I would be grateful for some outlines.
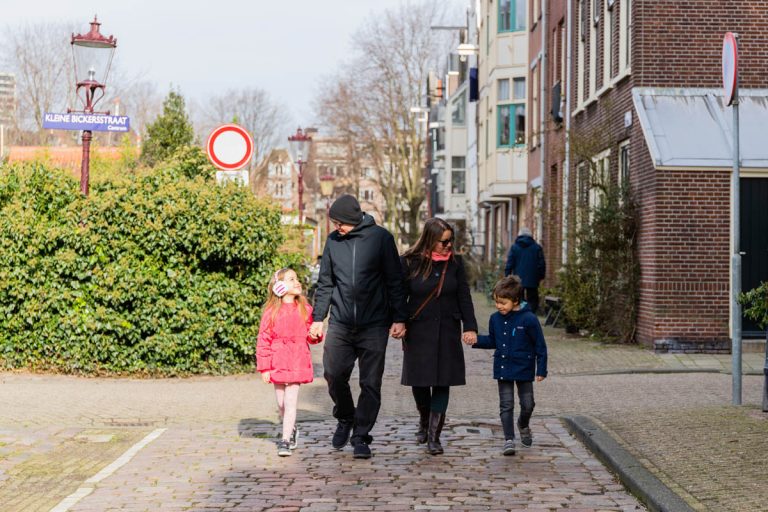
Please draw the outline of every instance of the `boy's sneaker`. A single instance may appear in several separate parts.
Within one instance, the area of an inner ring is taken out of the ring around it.
[[[354,447],[353,458],[360,459],[367,459],[371,458],[372,454],[370,449],[367,443],[361,441],[357,441],[359,442],[354,443]]]
[[[526,448],[530,448],[532,445],[532,435],[530,427],[524,428],[519,428],[521,440],[521,445]]]
[[[352,421],[339,421],[335,432],[332,438],[332,445],[334,449],[339,450],[345,447],[349,440],[353,425]]]
[[[289,456],[292,454],[291,450],[289,446],[289,441],[282,439],[277,444],[277,452],[278,456],[282,457]]]
[[[299,431],[297,427],[295,427],[292,432],[291,436],[289,440],[289,448],[292,450],[297,448],[298,444],[299,435]]]
[[[509,440],[505,440],[503,447],[502,453],[506,456],[510,456],[515,455],[515,440],[513,439],[507,439]]]

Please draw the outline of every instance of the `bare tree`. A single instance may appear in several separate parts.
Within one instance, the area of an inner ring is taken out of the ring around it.
[[[4,56],[2,64],[16,75],[17,116],[14,128],[19,133],[23,131],[35,131],[40,143],[45,142],[45,133],[42,128],[43,114],[50,111],[64,110],[74,97],[74,77],[70,41],[71,35],[74,31],[74,24],[62,22],[50,22],[5,27],[2,36],[2,49],[0,53]]]
[[[143,80],[136,80],[118,81],[113,82],[120,87],[114,87],[113,96],[119,98],[121,106],[121,115],[130,115],[131,127],[143,140],[146,134],[146,126],[156,118],[162,110],[162,104],[163,98],[154,82]]]
[[[316,102],[316,110],[320,119],[339,134],[357,142],[377,166],[379,183],[386,202],[385,224],[398,235],[412,242],[418,234],[422,206],[426,198],[424,176],[425,136],[419,128],[419,121],[411,112],[411,107],[422,105],[429,68],[435,64],[445,41],[445,35],[431,30],[431,26],[443,23],[446,13],[445,3],[435,0],[428,0],[417,4],[409,3],[370,18],[354,36],[355,54],[351,62],[321,86]]]
[[[230,90],[219,96],[214,97],[202,106],[200,129],[206,133],[219,124],[233,122],[239,124],[249,131],[254,141],[254,162],[259,162],[275,147],[281,144],[283,136],[289,132],[289,125],[290,117],[284,107],[274,101],[266,91],[255,87]]]

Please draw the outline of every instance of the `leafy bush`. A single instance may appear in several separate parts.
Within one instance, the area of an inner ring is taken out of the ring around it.
[[[741,294],[739,298],[739,302],[742,306],[744,315],[748,318],[756,322],[760,328],[764,329],[768,328],[768,282],[763,282],[760,286],[749,291]]]
[[[563,309],[568,323],[603,338],[611,338],[623,342],[630,342],[634,340],[639,288],[639,266],[635,250],[637,228],[635,206],[627,190],[609,186],[604,188],[602,203],[588,211],[582,212],[582,217],[588,220],[577,234],[576,252],[560,274],[559,293],[563,300]]]
[[[47,369],[75,373],[134,373],[158,375],[237,372],[252,368],[260,309],[273,268],[301,263],[301,255],[278,251],[284,238],[279,209],[252,196],[249,190],[233,186],[216,187],[190,168],[188,158],[181,157],[174,165],[173,159],[165,167],[94,180],[89,199],[79,195],[77,182],[62,172],[39,165],[0,167],[0,366],[7,368]]]

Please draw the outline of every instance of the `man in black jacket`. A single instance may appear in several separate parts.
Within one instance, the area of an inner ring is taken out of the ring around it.
[[[352,195],[344,195],[337,199],[330,208],[330,217],[336,230],[328,236],[322,258],[316,292],[310,335],[322,334],[323,320],[331,309],[323,356],[324,374],[334,406],[333,415],[339,421],[332,440],[333,447],[338,450],[343,448],[351,438],[355,458],[370,458],[371,430],[375,423],[381,404],[381,389],[388,335],[398,339],[404,337],[407,309],[399,256],[393,236],[384,228],[377,225],[372,217],[362,212],[358,202]],[[349,380],[356,361],[359,365],[360,394],[356,408],[350,389]]]
[[[512,274],[517,275],[521,280],[524,291],[524,298],[533,313],[536,314],[539,306],[539,296],[538,289],[540,281],[544,279],[546,270],[546,265],[542,247],[533,239],[531,230],[526,227],[522,227],[517,238],[509,251],[505,269],[505,276]]]

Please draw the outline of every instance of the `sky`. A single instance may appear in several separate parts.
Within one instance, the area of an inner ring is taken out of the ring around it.
[[[351,52],[351,36],[368,16],[400,4],[401,0],[104,0],[98,2],[79,0],[2,0],[0,24],[11,25],[28,22],[76,22],[82,33],[88,32],[88,23],[97,13],[103,34],[115,36],[118,40],[115,61],[123,73],[133,76],[140,74],[147,80],[155,82],[164,95],[171,84],[193,101],[220,94],[231,88],[258,87],[267,91],[277,101],[288,108],[292,118],[303,125],[314,121],[312,104],[315,93],[314,84],[322,77],[340,69],[340,62]]]

